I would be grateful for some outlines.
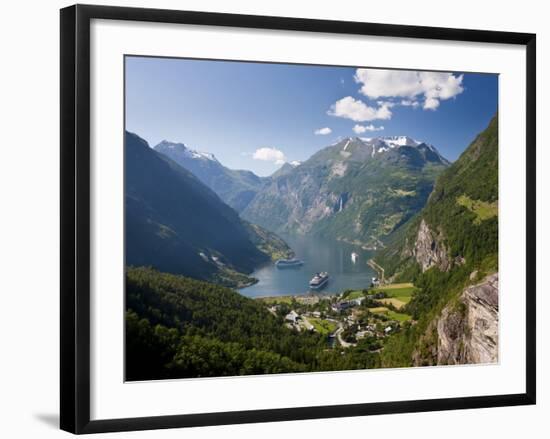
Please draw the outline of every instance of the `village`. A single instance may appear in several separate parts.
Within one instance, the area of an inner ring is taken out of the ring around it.
[[[356,290],[347,290],[335,295],[320,294],[268,297],[257,299],[264,302],[271,313],[282,319],[287,327],[297,331],[307,331],[316,332],[326,337],[328,347],[333,348],[339,347],[346,348],[360,345],[372,351],[380,351],[383,347],[384,339],[399,331],[406,325],[414,324],[410,315],[405,312],[404,308],[416,289],[412,284],[408,283],[381,285],[377,282],[373,282],[368,289]]]

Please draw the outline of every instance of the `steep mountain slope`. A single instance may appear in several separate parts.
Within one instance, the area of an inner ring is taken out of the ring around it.
[[[181,274],[200,279],[212,280],[229,285],[252,282],[247,274],[260,264],[270,260],[271,255],[289,254],[290,250],[283,241],[269,233],[240,219],[237,213],[221,201],[219,197],[189,172],[164,156],[151,149],[144,140],[128,131],[125,136],[125,150],[126,264],[152,266],[162,271]]]
[[[491,261],[498,251],[498,119],[496,115],[484,131],[476,138],[457,160],[439,177],[426,205],[422,211],[408,226],[401,241],[397,241],[381,253],[377,259],[383,262],[387,273],[400,274],[413,262],[423,272],[434,266],[444,271],[465,263],[478,265],[485,261],[490,265],[494,265]]]
[[[376,261],[385,268],[386,276],[398,280],[411,280],[422,290],[407,304],[407,309],[419,323],[392,341],[395,347],[389,346],[385,353],[387,365],[397,362],[403,365],[450,364],[469,362],[493,362],[497,360],[498,341],[498,114],[490,122],[487,128],[473,141],[456,162],[440,175],[426,205],[418,215],[402,228],[389,246],[377,255]]]
[[[381,241],[423,207],[432,189],[435,177],[449,165],[433,146],[405,137],[377,138],[372,139],[355,137],[345,139],[316,153],[309,159],[293,169],[286,168],[280,175],[273,176],[272,181],[259,191],[242,213],[242,217],[276,232],[314,233],[377,248]]]
[[[232,170],[225,167],[217,160],[213,154],[195,151],[188,148],[183,143],[175,143],[164,140],[153,148],[154,150],[166,156],[184,168],[188,170],[216,193],[217,193],[224,202],[239,212],[243,210],[265,183],[266,179],[259,177],[250,171],[242,170]]]

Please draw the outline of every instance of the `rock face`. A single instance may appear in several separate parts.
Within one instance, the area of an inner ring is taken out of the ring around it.
[[[414,257],[420,266],[423,272],[436,265],[441,271],[446,271],[452,266],[446,249],[443,243],[443,238],[440,234],[436,235],[430,228],[423,218],[418,229],[418,231],[413,252]]]
[[[493,363],[498,361],[498,272],[487,277],[479,284],[466,288],[460,296],[458,305],[448,305],[443,311],[436,324],[437,340],[437,364],[456,364]]]

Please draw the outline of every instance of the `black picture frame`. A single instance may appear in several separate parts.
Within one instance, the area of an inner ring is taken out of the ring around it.
[[[61,244],[61,278],[60,421],[61,429],[77,434],[137,430],[296,420],[411,412],[417,412],[535,404],[536,398],[536,243],[536,186],[536,34],[352,22],[185,11],[81,5],[74,5],[61,10],[60,28],[61,134]],[[526,392],[516,394],[391,402],[291,408],[215,413],[188,414],[120,419],[90,420],[90,141],[90,23],[91,19],[122,20],[297,31],[456,41],[512,44],[526,46],[526,139],[527,153],[526,270]]]

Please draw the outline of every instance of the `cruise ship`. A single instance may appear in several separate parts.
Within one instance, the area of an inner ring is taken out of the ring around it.
[[[295,267],[303,265],[304,263],[302,260],[294,258],[290,259],[280,259],[276,261],[275,265],[279,268]]]
[[[329,278],[329,276],[328,272],[320,272],[322,273],[318,273],[310,280],[309,284],[310,288],[315,289],[320,289],[324,287],[328,282]]]

